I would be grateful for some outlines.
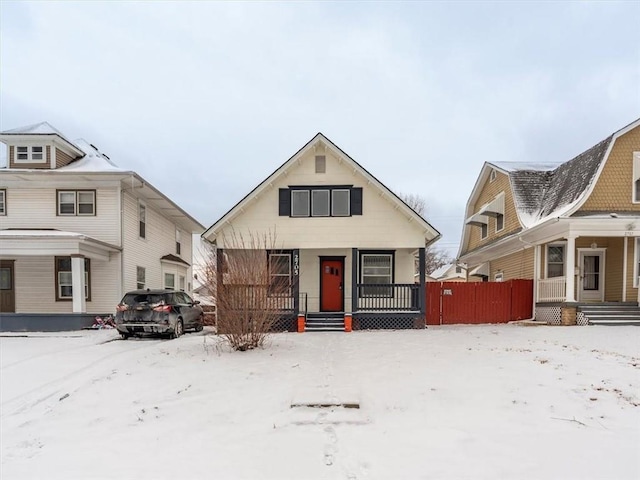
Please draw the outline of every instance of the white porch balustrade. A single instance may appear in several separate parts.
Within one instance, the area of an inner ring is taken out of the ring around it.
[[[562,276],[563,277],[555,277],[547,279],[542,279],[538,280],[538,302],[545,302],[566,301],[566,277]]]

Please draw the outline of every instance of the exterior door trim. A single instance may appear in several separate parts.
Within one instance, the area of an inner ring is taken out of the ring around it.
[[[318,270],[319,274],[319,296],[318,309],[320,312],[327,311],[322,309],[323,290],[322,273],[322,265],[324,260],[331,261],[338,261],[342,263],[341,274],[342,291],[341,294],[341,307],[339,311],[344,312],[344,293],[345,289],[344,285],[345,269],[345,260],[346,256],[319,256],[319,266]]]
[[[8,268],[10,273],[10,278],[11,288],[7,290],[3,290],[0,294],[4,296],[7,295],[7,302],[0,308],[0,312],[5,313],[15,313],[16,309],[16,301],[15,294],[16,290],[15,285],[15,260],[0,260],[0,268]]]
[[[578,248],[578,261],[580,276],[577,287],[578,299],[579,302],[590,301],[603,302],[605,293],[605,280],[606,248]],[[599,288],[597,296],[590,292],[583,289],[584,269],[584,256],[595,255],[600,256],[601,260],[599,267]]]

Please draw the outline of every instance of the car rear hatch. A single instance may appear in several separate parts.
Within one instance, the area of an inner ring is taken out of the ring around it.
[[[157,323],[167,318],[167,315],[170,310],[170,306],[165,304],[164,294],[127,294],[120,304],[126,307],[122,312],[122,316],[124,323]]]

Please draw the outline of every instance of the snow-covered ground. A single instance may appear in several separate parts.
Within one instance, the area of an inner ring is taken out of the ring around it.
[[[214,335],[190,334],[172,341],[150,339],[121,341],[113,331],[92,331],[0,337],[1,373],[1,479],[164,479],[394,479],[405,478],[542,479],[640,479],[640,327],[526,327],[511,325],[437,327],[422,331],[282,334],[272,335],[267,349],[234,354],[221,346]],[[360,409],[294,407],[292,403],[332,402],[359,402]]]

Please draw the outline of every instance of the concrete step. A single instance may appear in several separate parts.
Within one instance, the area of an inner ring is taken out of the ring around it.
[[[589,324],[594,325],[618,326],[631,325],[640,326],[640,319],[636,320],[616,319],[593,319],[589,318]]]

